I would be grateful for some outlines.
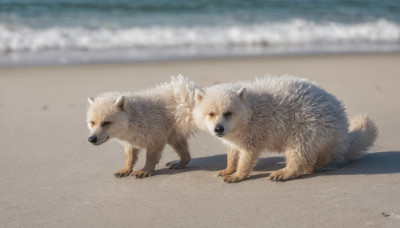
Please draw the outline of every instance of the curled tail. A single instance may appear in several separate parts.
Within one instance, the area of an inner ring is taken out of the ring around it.
[[[378,136],[378,132],[377,128],[375,124],[366,114],[362,114],[355,117],[350,121],[349,134],[347,139],[349,144],[348,143],[348,148],[344,155],[345,159],[350,160],[354,160],[359,158],[363,156],[366,152],[373,144]]]
[[[195,129],[192,119],[192,110],[194,106],[194,92],[196,88],[200,88],[195,84],[196,83],[181,75],[175,77],[171,77],[171,81],[160,86],[165,88],[169,88],[171,91],[175,101],[173,106],[169,108],[171,108],[174,113],[175,117],[176,125],[181,133],[186,137],[190,136],[194,133]]]

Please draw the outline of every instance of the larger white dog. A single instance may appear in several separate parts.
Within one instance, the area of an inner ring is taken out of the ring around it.
[[[237,182],[247,177],[252,170],[261,151],[265,149],[272,151],[285,153],[286,159],[286,167],[272,173],[269,179],[276,180],[287,180],[303,174],[309,174],[333,161],[353,160],[361,157],[374,142],[377,136],[377,129],[374,123],[365,115],[360,115],[352,119],[349,126],[345,111],[342,104],[332,95],[310,81],[289,76],[282,77],[267,77],[250,82],[241,82],[212,86],[201,90],[197,88],[195,98],[195,107],[193,111],[193,117],[197,126],[218,137],[228,145],[227,168],[219,173],[226,182]]]

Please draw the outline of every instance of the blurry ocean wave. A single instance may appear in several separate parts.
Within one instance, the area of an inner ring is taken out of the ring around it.
[[[189,26],[168,25],[164,26],[135,26],[116,28],[103,27],[93,28],[60,26],[41,28],[35,28],[24,26],[9,26],[0,22],[0,52],[4,54],[8,53],[31,52],[54,50],[76,50],[80,51],[103,50],[160,48],[178,48],[193,47],[197,48],[208,47],[254,47],[312,45],[365,44],[400,44],[400,25],[385,19],[380,19],[368,22],[347,24],[336,22],[323,22],[319,23],[302,19],[293,19],[286,21],[224,26],[220,25],[210,26],[199,25]]]

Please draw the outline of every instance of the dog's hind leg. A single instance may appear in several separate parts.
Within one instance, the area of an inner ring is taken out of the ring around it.
[[[303,174],[311,174],[314,170],[314,165],[316,160],[316,156],[311,153],[307,157],[305,153],[294,149],[293,150],[287,151],[286,154],[286,167],[276,171],[272,172],[269,177],[272,180],[279,181],[283,181],[295,178]]]
[[[180,158],[180,160],[178,161],[173,161],[166,163],[166,167],[167,167],[171,169],[179,169],[183,168],[190,162],[191,158],[189,151],[187,140],[183,137],[174,137],[174,139],[173,139],[168,142],[171,146],[178,154]]]

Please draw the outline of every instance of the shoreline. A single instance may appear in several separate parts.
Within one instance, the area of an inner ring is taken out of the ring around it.
[[[36,60],[29,60],[21,63],[14,63],[11,56],[15,54],[13,53],[0,56],[0,68],[36,67],[65,66],[95,65],[124,64],[139,64],[148,63],[198,61],[217,60],[225,59],[229,60],[240,59],[276,58],[295,58],[319,56],[352,56],[375,55],[396,55],[400,54],[400,48],[396,49],[388,50],[378,50],[370,51],[366,50],[352,51],[314,51],[292,52],[270,53],[242,53],[238,54],[234,53],[228,54],[229,53],[210,55],[203,54],[190,56],[166,55],[155,57],[153,52],[152,58],[131,58],[126,56],[124,57],[118,56],[118,52],[114,53],[111,55],[103,57],[97,57],[98,59],[93,59],[97,55],[102,53],[90,53],[92,59],[89,58],[85,57],[84,58],[80,57],[81,52],[75,52],[68,57],[61,55],[57,51],[46,57],[48,60],[37,60],[42,58],[39,53],[24,53],[29,55],[28,58]],[[25,54],[23,53],[16,53],[19,54]],[[71,60],[65,60],[69,58]]]

